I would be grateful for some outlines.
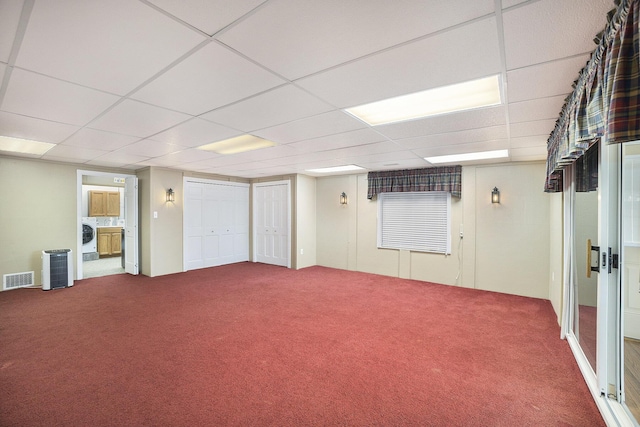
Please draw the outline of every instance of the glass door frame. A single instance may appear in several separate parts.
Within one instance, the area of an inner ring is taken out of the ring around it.
[[[618,339],[617,348],[618,352],[619,380],[620,387],[617,396],[617,401],[621,403],[627,416],[632,420],[630,425],[636,426],[640,426],[640,419],[635,418],[626,404],[625,387],[625,313],[626,306],[625,301],[625,287],[627,267],[630,263],[627,263],[626,256],[623,232],[624,228],[624,195],[624,162],[625,158],[624,153],[625,143],[619,145],[617,166],[618,170],[619,188],[618,192],[619,198],[619,216],[618,220],[620,241],[619,264],[619,272],[618,327],[618,331],[617,335]],[[632,141],[628,144],[640,144],[640,141]]]
[[[574,290],[576,279],[576,251],[574,240],[575,211],[575,168],[573,164],[566,167],[564,171],[563,211],[564,227],[564,297],[561,336],[567,340],[590,391],[607,425],[637,426],[621,403],[623,398],[622,387],[623,365],[621,361],[624,356],[622,352],[622,312],[620,290],[621,279],[620,270],[612,267],[609,273],[611,254],[619,254],[620,219],[620,180],[621,144],[608,145],[602,140],[599,151],[598,196],[598,230],[597,243],[601,249],[597,260],[599,267],[597,297],[597,329],[596,370],[592,369],[573,331],[575,299]]]

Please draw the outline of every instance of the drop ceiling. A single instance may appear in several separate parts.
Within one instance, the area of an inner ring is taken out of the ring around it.
[[[133,170],[154,166],[248,178],[300,173],[312,169],[352,164],[371,170],[429,167],[423,157],[504,149],[510,150],[507,162],[542,160],[546,158],[546,142],[568,92],[595,46],[592,39],[605,25],[607,12],[614,7],[612,0],[332,0],[312,1],[290,0],[107,0],[7,0],[0,3],[0,135],[57,144],[38,159]],[[372,127],[345,112],[344,108],[497,74],[501,76],[504,102],[498,106]],[[277,146],[226,156],[200,150],[195,147],[249,133],[275,142]]]

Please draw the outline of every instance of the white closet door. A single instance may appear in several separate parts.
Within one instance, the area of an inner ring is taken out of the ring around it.
[[[203,267],[209,267],[219,265],[218,260],[220,255],[219,250],[219,220],[218,201],[219,197],[218,193],[218,189],[216,185],[201,184],[203,188],[203,202],[202,207],[203,229]]]
[[[219,256],[218,265],[232,263],[235,261],[234,256],[234,237],[235,233],[234,224],[234,198],[235,187],[220,186],[218,203],[219,221],[217,231],[219,238],[218,242],[219,248]]]
[[[215,266],[249,260],[249,243],[248,239],[249,221],[249,188],[247,184],[206,181],[201,182],[185,181],[185,270]]]
[[[259,262],[290,267],[290,261],[289,227],[290,221],[289,181],[280,182],[274,183],[256,184],[254,188],[255,198],[255,206],[254,210],[255,224],[255,260]]]
[[[241,187],[235,192],[234,205],[234,216],[233,218],[235,231],[234,236],[233,248],[234,254],[234,262],[241,262],[249,260],[249,187]]]
[[[185,182],[185,197],[184,201],[185,207],[185,242],[184,246],[185,250],[185,270],[190,270],[204,267],[203,242],[204,238],[203,215],[203,189],[201,184],[189,182]]]

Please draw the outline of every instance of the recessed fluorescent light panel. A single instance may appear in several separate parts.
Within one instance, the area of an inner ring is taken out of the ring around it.
[[[196,148],[203,150],[212,151],[221,154],[233,154],[255,150],[275,146],[276,143],[252,135],[243,135],[229,139],[216,142],[201,146]]]
[[[11,137],[4,136],[0,136],[0,151],[12,152],[17,153],[35,155],[42,155],[55,146],[55,144]]]
[[[508,157],[508,150],[504,149],[505,150],[499,150],[480,152],[449,155],[430,157],[426,157],[425,160],[432,164],[460,162],[469,161],[502,158]]]
[[[490,77],[432,89],[375,102],[344,110],[373,126],[421,118],[501,104],[500,75],[495,75]]]
[[[318,173],[323,173],[344,172],[361,170],[365,169],[364,168],[354,165],[346,165],[342,166],[332,167],[312,169],[306,170],[307,172]]]

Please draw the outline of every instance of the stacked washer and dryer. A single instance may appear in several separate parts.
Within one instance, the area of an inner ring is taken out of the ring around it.
[[[83,261],[97,260],[99,257],[97,250],[97,217],[82,217],[82,245]]]

